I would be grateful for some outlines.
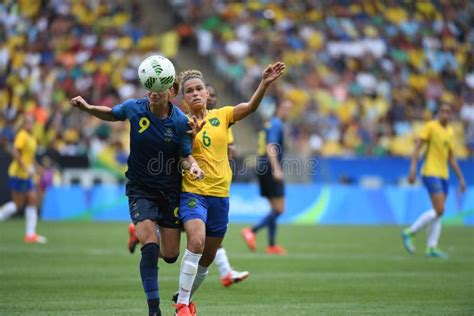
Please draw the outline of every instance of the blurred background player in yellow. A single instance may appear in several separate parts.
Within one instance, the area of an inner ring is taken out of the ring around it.
[[[409,182],[414,184],[416,177],[416,170],[420,151],[425,144],[427,145],[424,162],[421,172],[423,182],[430,196],[433,208],[428,210],[421,214],[418,218],[410,227],[405,229],[402,233],[405,249],[411,254],[415,253],[415,248],[413,244],[412,239],[416,233],[428,225],[428,235],[426,255],[431,257],[448,258],[447,254],[442,251],[437,247],[441,232],[441,218],[444,212],[446,199],[448,192],[448,178],[449,174],[448,161],[459,179],[461,192],[464,192],[466,187],[463,175],[453,154],[454,138],[454,133],[452,127],[448,125],[451,114],[451,107],[445,103],[439,108],[438,119],[427,122],[423,128],[416,142],[416,146],[411,161],[409,176]]]
[[[205,177],[198,183],[191,183],[191,178],[184,176],[179,211],[179,218],[183,224],[187,237],[187,245],[181,263],[179,278],[179,290],[176,307],[176,316],[196,315],[195,303],[191,302],[191,295],[196,292],[208,274],[208,267],[213,261],[227,230],[229,206],[229,194],[232,175],[228,159],[228,129],[232,124],[245,118],[257,109],[268,87],[283,74],[286,65],[280,61],[265,68],[259,85],[248,102],[241,103],[233,107],[228,106],[208,111],[207,106],[208,93],[204,79],[200,71],[186,71],[180,74],[183,97],[190,108],[191,114],[201,121],[205,119],[206,123],[193,140],[193,154],[205,173]]]
[[[46,243],[46,238],[37,234],[36,229],[38,218],[37,195],[35,188],[34,178],[35,172],[37,142],[32,133],[34,124],[34,120],[32,116],[26,115],[22,126],[15,138],[12,150],[12,157],[13,159],[8,171],[9,177],[9,184],[13,200],[0,207],[0,221],[8,218],[12,216],[26,204],[25,213],[26,227],[24,241],[27,243]]]
[[[249,276],[249,271],[244,271],[240,272],[233,269],[230,264],[226,251],[222,245],[217,249],[216,255],[214,260],[218,269],[220,276],[220,280],[222,284],[226,287],[230,286],[235,283],[239,282],[245,279]],[[207,109],[212,110],[216,108],[217,104],[217,92],[214,86],[207,83],[206,85],[209,95],[207,102]],[[235,159],[236,153],[233,134],[231,126],[228,129],[228,154],[229,160]]]
[[[289,116],[292,103],[287,100],[279,104],[272,119],[266,123],[264,129],[260,132],[257,167],[257,174],[259,181],[261,196],[266,197],[271,207],[271,211],[257,224],[251,228],[247,227],[241,230],[241,234],[251,251],[256,251],[256,233],[264,227],[268,227],[268,245],[266,249],[267,254],[285,255],[287,253],[286,249],[276,244],[277,218],[285,211],[285,196],[284,181],[282,169],[282,162],[284,151],[284,124]]]

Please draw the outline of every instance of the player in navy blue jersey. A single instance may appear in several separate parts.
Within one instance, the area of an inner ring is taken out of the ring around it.
[[[265,124],[264,128],[259,135],[259,142],[257,166],[257,174],[260,186],[260,194],[268,199],[271,206],[271,211],[258,224],[251,228],[245,228],[240,232],[251,252],[256,250],[256,241],[255,234],[264,227],[268,227],[268,246],[266,250],[267,254],[272,254],[283,255],[287,253],[286,249],[280,246],[275,243],[278,217],[284,212],[285,205],[284,188],[284,182],[282,168],[282,162],[284,150],[284,123],[290,114],[291,105],[291,101],[284,101],[278,107],[275,114],[271,120]]]
[[[130,99],[112,108],[104,106],[90,105],[80,96],[73,98],[70,103],[75,107],[105,121],[116,121],[128,119],[130,123],[130,153],[128,161],[126,192],[129,201],[130,217],[136,228],[137,237],[142,245],[141,252],[140,271],[142,283],[147,299],[149,310],[149,315],[161,315],[159,304],[158,270],[157,266],[159,254],[167,262],[175,262],[179,254],[180,230],[182,226],[177,217],[182,176],[180,165],[185,166],[196,179],[203,178],[203,173],[191,153],[191,129],[188,117],[178,108],[169,102],[174,93],[172,88],[162,92],[148,92],[147,97],[140,99]],[[160,232],[160,238],[157,233],[157,224]]]

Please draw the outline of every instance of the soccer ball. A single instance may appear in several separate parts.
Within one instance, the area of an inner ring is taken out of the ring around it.
[[[175,80],[175,70],[174,66],[170,60],[162,56],[158,55],[153,55],[144,59],[141,63],[138,68],[138,74],[139,80],[143,87],[147,90],[153,92],[161,92],[166,90],[170,88],[173,84]]]

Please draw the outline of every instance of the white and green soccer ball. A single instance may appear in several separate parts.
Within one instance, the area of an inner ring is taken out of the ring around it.
[[[141,63],[138,68],[138,77],[141,84],[146,90],[153,92],[161,92],[166,90],[172,86],[174,82],[175,78],[175,70],[174,66],[170,60],[162,56],[158,55],[153,55],[144,59]]]

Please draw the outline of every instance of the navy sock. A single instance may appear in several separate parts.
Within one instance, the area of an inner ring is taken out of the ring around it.
[[[252,228],[252,230],[255,234],[257,232],[264,227],[269,225],[273,220],[273,219],[275,216],[275,214],[278,214],[273,208],[270,213],[261,220],[261,222],[256,225]]]
[[[158,278],[158,263],[159,245],[155,243],[148,243],[141,248],[140,274],[141,274],[142,283],[147,299],[148,306],[149,310],[149,315],[158,314],[160,313],[159,307],[160,303],[159,297]]]
[[[273,215],[269,221],[268,228],[269,244],[270,246],[274,246],[275,244],[275,240],[277,228],[277,220],[280,215],[280,213],[279,213],[274,210],[272,212]]]

